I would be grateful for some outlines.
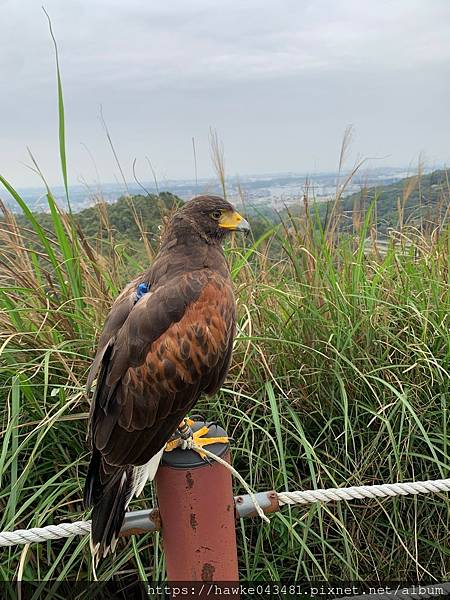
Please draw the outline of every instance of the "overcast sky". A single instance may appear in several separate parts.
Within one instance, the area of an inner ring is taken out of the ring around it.
[[[101,106],[127,179],[132,180],[131,164],[136,157],[138,176],[144,180],[151,178],[145,157],[149,156],[160,179],[193,178],[192,136],[196,139],[199,176],[212,175],[208,138],[210,126],[216,129],[225,146],[227,174],[333,170],[337,166],[342,135],[347,125],[354,124],[352,156],[388,157],[376,164],[398,166],[414,163],[422,152],[429,166],[450,162],[450,0],[11,0],[0,0],[0,172],[17,186],[37,184],[37,177],[25,167],[28,145],[51,183],[60,183],[57,132],[56,84],[54,54],[42,3],[50,14],[59,48],[65,101],[69,178],[75,184],[80,177],[89,182],[97,180],[93,156],[102,182],[113,181],[119,176],[99,116]]]

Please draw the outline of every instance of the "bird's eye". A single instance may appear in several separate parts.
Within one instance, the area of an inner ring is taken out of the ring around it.
[[[221,218],[222,214],[223,213],[219,210],[216,210],[211,213],[211,217],[215,220],[219,220]]]

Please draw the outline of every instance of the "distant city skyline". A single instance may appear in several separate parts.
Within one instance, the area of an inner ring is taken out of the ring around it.
[[[198,178],[214,177],[209,148],[210,126],[224,143],[226,175],[336,172],[343,133],[350,123],[354,128],[347,166],[360,157],[375,157],[372,166],[406,166],[416,164],[421,154],[429,168],[450,164],[448,107],[450,94],[450,3],[446,0],[340,0],[283,0],[275,4],[252,0],[242,3],[219,0],[128,1],[110,0],[49,0],[45,3],[58,42],[66,113],[67,158],[70,183],[113,182],[121,177],[100,119],[100,104],[126,179],[133,182],[133,160],[139,180],[152,180],[149,158],[160,181],[195,179],[192,138],[196,147]],[[0,173],[18,187],[39,186],[39,178],[23,164],[30,164],[26,146],[30,147],[50,185],[61,184],[58,147],[55,58],[46,18],[41,8],[42,0],[0,0],[0,66],[5,84],[0,99]]]
[[[315,198],[319,202],[334,198],[338,186],[343,196],[359,191],[363,188],[383,187],[417,173],[417,165],[410,168],[389,168],[361,169],[350,180],[346,171],[338,172],[304,174],[296,173],[252,175],[243,176],[238,178],[230,177],[226,179],[227,196],[237,205],[244,201],[246,211],[252,207],[257,209],[278,208],[298,203],[306,192],[311,199]],[[71,209],[76,212],[89,207],[100,201],[112,203],[125,194],[131,195],[164,192],[170,192],[185,200],[202,193],[221,193],[221,185],[217,177],[210,179],[192,179],[132,182],[69,185],[69,193]],[[48,212],[49,209],[45,189],[42,185],[37,187],[23,188],[15,188],[22,198],[32,210]],[[66,193],[63,185],[52,186],[52,193],[60,206],[67,207]],[[14,212],[20,210],[14,199],[7,194],[3,198]],[[421,167],[423,173],[429,172],[429,168]]]

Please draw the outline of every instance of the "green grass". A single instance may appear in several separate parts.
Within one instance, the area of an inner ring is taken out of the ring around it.
[[[337,225],[338,204],[332,220],[323,228],[312,209],[299,216],[285,215],[282,223],[246,248],[239,239],[227,248],[239,309],[239,327],[232,366],[220,395],[201,401],[196,409],[219,421],[233,437],[233,463],[255,490],[295,490],[448,477],[449,312],[450,237],[447,224],[417,230],[401,222],[401,235],[392,235],[385,253],[378,252],[371,208],[345,235]],[[0,500],[0,530],[41,526],[85,517],[81,500],[88,459],[86,440],[88,402],[84,392],[86,375],[105,316],[122,286],[148,264],[158,247],[154,235],[149,239],[144,256],[127,254],[127,246],[117,240],[100,205],[98,239],[86,238],[48,192],[50,219],[44,228],[6,178],[0,178],[25,213],[20,225],[6,208],[0,228],[0,388],[1,399]],[[446,493],[427,496],[361,501],[286,509],[272,516],[270,526],[254,519],[237,522],[241,578],[246,579],[392,579],[449,580],[450,552],[448,547],[449,501]],[[83,580],[92,577],[88,539],[75,538],[0,550],[0,577],[30,580],[68,577]],[[164,561],[159,534],[119,541],[117,559],[102,561],[98,577],[165,579]],[[60,151],[64,182],[67,173],[61,79],[58,72]],[[153,503],[149,486],[145,498],[131,507],[145,507]]]

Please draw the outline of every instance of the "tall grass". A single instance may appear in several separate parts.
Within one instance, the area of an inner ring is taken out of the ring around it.
[[[352,236],[328,235],[311,216],[289,216],[248,248],[236,243],[227,250],[236,287],[239,310],[239,330],[232,367],[223,391],[213,400],[203,399],[198,409],[223,423],[234,439],[234,463],[255,489],[297,489],[448,477],[449,465],[447,435],[450,344],[448,331],[449,297],[449,237],[447,228],[429,237],[403,226],[400,244],[394,236],[383,256],[366,246],[373,211],[369,211],[359,231]],[[0,339],[2,398],[2,446],[0,454],[0,530],[36,526],[82,518],[81,490],[87,465],[85,378],[97,337],[110,303],[126,280],[143,268],[118,250],[103,210],[101,223],[109,230],[99,253],[47,194],[53,226],[45,232],[7,181],[3,181],[26,214],[26,225],[19,226],[14,215],[3,206],[4,221],[0,229]],[[246,520],[239,524],[240,565],[242,578],[395,578],[444,579],[449,575],[448,524],[448,496],[434,495],[301,508],[275,514],[269,526]],[[74,539],[1,551],[0,576],[10,579],[20,568],[23,579],[90,576],[90,560],[86,539]],[[141,536],[132,543],[120,542],[118,559],[101,563],[100,576],[143,574],[156,579],[164,577],[164,564],[157,536]],[[153,502],[147,489],[147,498],[134,506],[148,505]]]
[[[198,411],[220,421],[233,437],[233,463],[255,489],[302,489],[447,477],[449,472],[448,409],[450,343],[449,330],[449,278],[450,240],[448,226],[417,230],[400,221],[408,190],[399,205],[400,227],[382,254],[376,243],[375,204],[353,221],[354,233],[343,235],[338,225],[341,188],[337,189],[336,206],[324,227],[317,218],[312,197],[304,196],[302,213],[284,213],[280,223],[247,247],[236,243],[227,248],[239,307],[239,327],[233,362],[227,381],[217,398],[201,400]],[[47,195],[52,227],[44,229],[11,184],[1,176],[0,180],[25,214],[21,224],[4,205],[0,233],[0,379],[1,387],[0,530],[38,526],[83,518],[82,489],[88,459],[85,439],[88,404],[83,388],[97,338],[110,304],[123,285],[145,267],[157,248],[157,241],[149,239],[145,258],[128,256],[123,244],[118,244],[104,205],[99,206],[99,241],[85,238],[67,212],[58,207],[49,188]],[[363,501],[287,509],[272,516],[270,525],[246,519],[237,524],[241,577],[245,579],[396,579],[447,580],[450,573],[448,540],[449,502],[447,495]],[[85,579],[92,577],[88,539],[75,538],[0,550],[0,578],[29,580],[62,578]],[[158,533],[119,542],[116,560],[103,560],[97,573],[101,577],[164,579],[165,569]],[[146,497],[132,507],[153,504],[149,487]],[[62,101],[61,83],[58,71],[58,93]],[[64,114],[60,103],[60,130]],[[212,137],[221,154],[216,134]]]

